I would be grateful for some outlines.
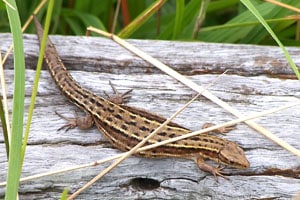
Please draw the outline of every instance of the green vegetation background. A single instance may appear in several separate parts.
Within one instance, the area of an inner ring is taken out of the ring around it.
[[[208,3],[203,13],[205,17],[198,34],[197,37],[193,37],[194,26],[201,6],[202,0],[169,0],[156,12],[148,18],[140,23],[132,33],[124,34],[122,38],[150,39],[173,40],[193,40],[210,42],[276,45],[276,44],[263,27],[256,19],[243,5],[239,0],[220,0],[202,1]],[[75,35],[84,35],[86,31],[86,26],[93,26],[110,32],[112,28],[117,2],[116,0],[56,0],[55,2],[51,25],[50,34]],[[252,0],[252,2],[260,13],[269,24],[283,44],[289,46],[297,46],[300,44],[297,39],[297,21],[288,17],[297,13],[261,0]],[[155,1],[153,0],[128,0],[123,2],[116,23],[115,34],[126,31],[126,26],[140,15],[144,11],[150,8]],[[30,0],[17,0],[21,21],[23,25],[39,2]],[[4,3],[2,1],[0,8],[0,32],[9,32],[10,30]],[[283,2],[295,7],[300,7],[300,0],[284,0]],[[39,19],[44,18],[47,8],[43,8],[39,14]],[[35,33],[32,24],[26,32],[29,33]]]

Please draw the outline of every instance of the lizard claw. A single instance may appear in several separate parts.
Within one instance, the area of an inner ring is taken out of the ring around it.
[[[219,176],[227,180],[229,180],[229,178],[225,175],[226,173],[222,171],[225,167],[217,166],[219,167],[214,168],[216,167],[212,167],[212,170],[210,172],[214,177],[215,181],[218,182],[218,176]]]
[[[85,117],[79,117],[77,113],[74,110],[74,118],[68,118],[55,111],[56,114],[60,117],[66,120],[69,123],[67,123],[58,129],[58,131],[65,129],[65,132],[76,127],[78,127],[83,130],[87,129],[93,126],[94,122],[93,118],[92,117],[88,112]]]
[[[227,180],[229,180],[229,178],[225,175],[226,173],[222,171],[224,168],[225,167],[217,166],[219,167],[214,167],[204,162],[203,158],[199,156],[196,157],[196,162],[199,168],[204,171],[211,173],[214,177],[214,179],[215,179],[217,183],[218,181],[218,176],[219,176]]]
[[[125,91],[127,92],[122,93],[122,94],[118,92],[114,85],[113,85],[111,81],[109,81],[109,83],[113,91],[113,95],[111,95],[107,94],[104,90],[104,94],[108,97],[108,100],[116,104],[120,105],[128,101],[128,100],[131,96],[128,94],[134,90],[132,89]]]

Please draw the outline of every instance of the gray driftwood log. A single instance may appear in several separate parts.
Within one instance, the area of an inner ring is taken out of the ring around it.
[[[237,142],[243,147],[251,164],[249,170],[225,169],[229,174],[230,181],[219,178],[219,182],[215,181],[213,176],[199,170],[193,161],[178,159],[147,159],[132,156],[79,196],[78,199],[265,199],[290,199],[300,193],[300,159],[250,128],[241,122],[236,129],[223,137]],[[275,47],[245,45],[211,44],[196,42],[178,42],[135,40],[128,41],[201,85],[206,85],[215,79],[217,75],[227,69],[231,70],[209,89],[214,94],[231,105],[245,115],[251,114],[295,102],[300,96],[300,85],[293,75],[280,49]],[[111,80],[121,92],[133,88],[130,105],[143,108],[167,117],[173,113],[196,93],[179,83],[144,61],[108,39],[91,37],[72,37],[52,36],[51,38],[65,64],[75,78],[82,86],[91,90],[101,96],[104,91],[112,93],[107,81]],[[66,122],[56,115],[55,111],[71,117],[74,110],[78,111],[59,91],[47,71],[42,72],[25,160],[22,177],[95,161],[120,153],[107,142],[96,128],[85,131],[74,129],[67,132],[56,130]],[[72,194],[105,168],[109,163],[100,166],[42,178],[20,184],[20,199],[58,199],[62,191],[67,186]],[[255,121],[298,149],[299,150],[300,106],[279,112],[256,120]],[[178,117],[175,121],[193,130],[198,130],[204,122],[222,123],[235,118],[205,98],[201,97]],[[28,108],[39,48],[36,35],[24,35],[26,59],[26,110]],[[12,84],[13,80],[12,55],[4,66],[8,89],[8,96],[12,101]],[[5,181],[7,166],[3,138],[0,137],[0,182]],[[2,51],[6,51],[11,43],[10,34],[0,34],[0,43]],[[300,48],[288,48],[296,64],[300,64]],[[0,198],[4,197],[5,187],[0,187]]]

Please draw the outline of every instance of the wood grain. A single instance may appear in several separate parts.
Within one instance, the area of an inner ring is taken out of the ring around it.
[[[243,124],[239,124],[236,130],[223,137],[237,142],[244,148],[251,165],[249,170],[226,169],[230,174],[229,181],[220,179],[218,184],[212,176],[199,170],[193,161],[178,159],[150,159],[131,157],[80,196],[79,199],[187,199],[231,199],[270,198],[289,199],[299,191],[300,187],[299,179],[300,159],[286,151]],[[206,85],[214,79],[218,73],[230,68],[230,74],[225,76],[209,89],[210,91],[239,110],[245,115],[281,106],[295,101],[300,95],[299,81],[285,78],[293,76],[279,48],[248,45],[210,44],[193,42],[178,42],[129,40],[134,44],[156,58],[173,67],[199,84]],[[103,91],[112,92],[107,81],[111,80],[121,91],[134,88],[129,104],[168,117],[193,96],[194,92],[163,74],[161,72],[107,39],[99,38],[53,36],[51,38],[67,67],[79,84],[103,96]],[[119,153],[102,136],[95,128],[85,131],[75,129],[68,132],[56,131],[64,122],[53,111],[71,116],[76,107],[70,104],[65,97],[60,94],[47,71],[43,69],[31,130],[23,171],[23,177],[30,175],[94,161]],[[39,179],[21,184],[20,199],[57,199],[65,186],[73,192],[102,170],[106,165]],[[255,121],[300,150],[299,135],[300,108],[296,107],[257,120]],[[204,122],[226,122],[234,117],[212,103],[201,97],[178,117],[175,121],[193,130],[198,130]],[[36,35],[24,35],[27,70],[26,71],[26,108],[28,108],[38,52]],[[2,136],[0,142],[0,181],[5,181],[7,166]],[[5,72],[8,88],[8,95],[11,102],[13,76],[11,56],[7,63]],[[11,40],[9,34],[0,34],[1,49],[6,52]],[[300,48],[288,48],[295,62],[299,64]],[[4,195],[5,188],[0,187],[0,198]]]

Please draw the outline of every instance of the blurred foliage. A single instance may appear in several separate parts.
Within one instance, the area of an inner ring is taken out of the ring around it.
[[[163,3],[159,9],[144,19],[133,24],[130,31],[124,34],[127,30],[129,24],[146,13],[157,0],[121,0],[121,5],[116,22],[115,33],[122,33],[121,36],[130,38],[145,39],[180,40],[194,40],[211,42],[226,43],[265,44],[272,45],[276,45],[268,33],[250,12],[241,4],[239,0],[210,0],[202,1],[208,3],[203,16],[204,21],[202,23],[196,38],[193,38],[194,27],[201,7],[202,0],[170,0]],[[52,19],[51,34],[74,35],[84,35],[86,31],[86,26],[92,26],[110,32],[112,28],[118,0],[55,0],[55,7]],[[260,13],[269,24],[284,45],[297,46],[300,44],[297,39],[297,19],[289,17],[298,13],[260,0],[252,0],[252,2]],[[21,22],[24,23],[28,18],[39,2],[26,0],[17,0],[17,4],[19,8]],[[9,26],[5,10],[1,1],[0,6],[0,32],[9,32]],[[281,0],[285,3],[295,7],[300,7],[300,0]],[[39,19],[44,19],[46,8],[43,8],[38,15]],[[34,33],[33,26],[30,26],[26,32],[29,33]]]

